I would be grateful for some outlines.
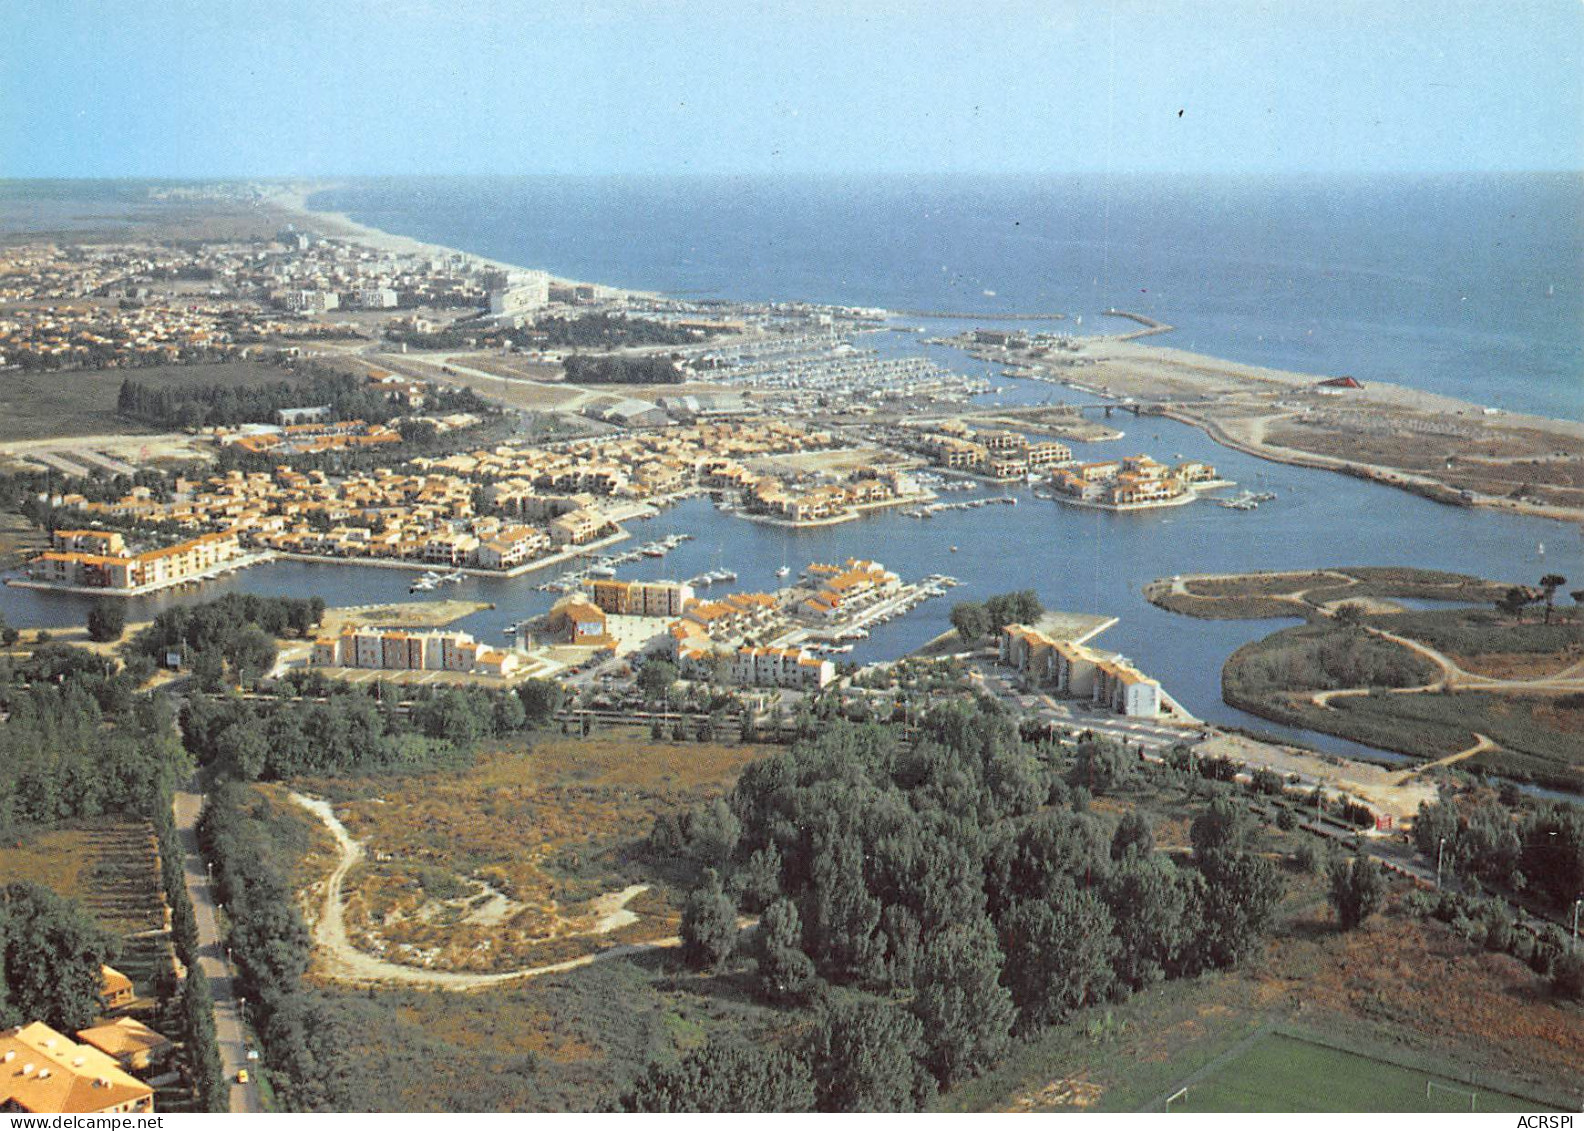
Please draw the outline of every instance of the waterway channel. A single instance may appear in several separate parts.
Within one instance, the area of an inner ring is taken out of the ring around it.
[[[623,578],[687,578],[724,565],[740,575],[725,591],[776,589],[775,571],[785,563],[795,574],[811,562],[874,557],[909,581],[935,572],[958,577],[963,586],[878,627],[847,658],[861,663],[898,657],[946,630],[952,603],[1032,587],[1048,607],[1121,618],[1094,645],[1126,654],[1195,714],[1212,721],[1292,735],[1339,753],[1379,753],[1327,736],[1283,729],[1226,706],[1220,699],[1219,670],[1232,650],[1290,621],[1200,621],[1156,609],[1139,595],[1147,582],[1174,574],[1357,565],[1409,565],[1533,583],[1546,571],[1584,580],[1584,542],[1577,528],[1550,521],[1440,505],[1411,494],[1328,472],[1271,463],[1220,447],[1198,430],[1166,419],[1134,417],[1118,412],[1111,422],[1127,435],[1117,441],[1072,445],[1080,459],[1146,452],[1161,460],[1203,459],[1243,489],[1273,492],[1277,498],[1247,512],[1218,507],[1209,498],[1184,506],[1123,514],[1072,507],[1036,497],[1027,486],[978,488],[948,497],[1012,493],[1018,506],[990,506],[917,519],[890,510],[847,524],[809,529],[768,526],[720,512],[708,498],[692,498],[652,519],[634,522],[622,549],[678,531],[695,536],[663,559],[643,558],[617,572]],[[129,620],[146,619],[165,606],[230,592],[321,596],[333,606],[423,599],[406,592],[413,574],[392,569],[276,561],[191,588],[130,601]],[[555,596],[536,587],[554,573],[546,570],[507,580],[469,578],[430,595],[494,602],[495,608],[457,622],[484,641],[501,641],[503,626],[546,610]],[[51,626],[83,623],[91,598],[3,587],[0,609],[12,624]],[[1061,386],[996,376],[1001,393],[978,399],[1005,403],[1088,402],[1094,400]],[[987,369],[954,350],[931,350],[961,372]],[[898,332],[886,353],[914,339]]]

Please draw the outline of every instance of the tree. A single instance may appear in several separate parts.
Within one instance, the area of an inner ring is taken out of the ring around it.
[[[226,660],[230,665],[238,683],[252,682],[267,673],[275,662],[277,649],[274,639],[256,624],[248,624],[235,634],[225,646],[223,653]]]
[[[114,941],[75,904],[39,885],[28,882],[13,882],[0,889],[0,968],[6,983],[3,1005],[16,1020],[37,1020],[68,1034],[91,1024],[102,1013],[101,968],[114,954]]]
[[[799,1112],[811,1110],[814,1100],[814,1087],[807,1062],[783,1050],[733,1042],[718,1034],[710,1036],[706,1044],[683,1057],[679,1063],[652,1062],[619,1102],[622,1111],[652,1113],[698,1112],[702,1113]]]
[[[1094,738],[1081,742],[1077,749],[1071,784],[1085,787],[1093,797],[1103,795],[1128,782],[1134,774],[1134,763],[1128,759],[1122,747],[1110,740]]]
[[[1251,772],[1251,786],[1255,792],[1269,796],[1280,796],[1285,790],[1285,783],[1280,773],[1268,767],[1258,767]]]
[[[815,1108],[827,1112],[914,1112],[935,1092],[935,1083],[922,1061],[924,1050],[923,1028],[917,1018],[888,1003],[848,1000],[828,1005],[820,1014],[808,1045],[807,1056],[815,1085]]]
[[[990,922],[981,918],[970,923],[949,925],[928,942],[921,965],[919,990],[911,1008],[925,1029],[926,1065],[942,1087],[949,1087],[979,1074],[996,1064],[1007,1048],[1016,1011],[1009,993],[999,980],[1003,960]]]
[[[119,639],[126,626],[125,606],[122,600],[108,597],[102,597],[95,601],[88,613],[86,625],[89,638],[95,642],[106,643]]]
[[[1516,618],[1521,621],[1523,609],[1535,599],[1534,595],[1528,588],[1520,586],[1511,586],[1501,597],[1496,600],[1495,605],[1498,611]]]
[[[1552,803],[1538,809],[1524,820],[1522,828],[1521,867],[1533,890],[1544,895],[1558,908],[1568,907],[1584,888],[1584,809],[1564,803]]]
[[[1333,860],[1328,870],[1330,884],[1329,899],[1336,912],[1340,926],[1345,931],[1355,929],[1381,908],[1386,894],[1386,879],[1381,869],[1373,857],[1363,856],[1356,858],[1339,857]]]
[[[965,602],[954,605],[950,615],[950,620],[963,644],[972,644],[980,640],[990,632],[990,617],[983,604],[971,602]]]
[[[1107,878],[1102,893],[1111,914],[1119,946],[1112,960],[1117,979],[1137,991],[1178,972],[1194,928],[1188,904],[1192,880],[1164,856],[1130,855],[1123,858]]]
[[[264,772],[271,753],[269,742],[262,728],[247,722],[238,722],[226,727],[217,735],[214,743],[215,761],[222,773],[244,781],[257,780]]]
[[[1075,1010],[1099,1000],[1109,991],[1113,980],[1112,959],[1118,947],[1109,910],[1092,891],[1080,889],[1066,877],[1046,899],[1020,901],[1011,907],[1001,920],[1001,937],[1005,960],[1002,978],[1018,1008],[1018,1029],[1028,1033],[1067,1019]]]
[[[664,660],[650,659],[641,669],[635,682],[646,703],[663,702],[667,692],[677,681],[678,670],[674,664]]]
[[[527,680],[517,686],[516,693],[522,703],[528,725],[539,726],[548,723],[561,708],[565,696],[561,687],[556,681],[536,678]]]
[[[693,811],[687,820],[687,835],[689,854],[702,866],[724,870],[729,863],[741,833],[741,823],[723,798],[717,798],[711,802]]]
[[[1147,819],[1136,810],[1130,810],[1121,818],[1113,835],[1110,847],[1110,856],[1113,861],[1121,861],[1131,856],[1148,857],[1154,850],[1154,839],[1152,830]]]
[[[1194,888],[1199,933],[1193,944],[1192,967],[1227,968],[1237,965],[1260,944],[1283,894],[1283,880],[1270,861],[1253,853],[1226,850],[1209,852],[1199,865],[1202,882]]]
[[[867,890],[864,843],[857,833],[822,833],[814,838],[811,881],[805,905],[808,948],[821,970],[838,979],[877,979],[881,974],[884,952],[884,938],[877,933],[883,905]]]
[[[1539,584],[1542,592],[1545,606],[1545,623],[1550,624],[1556,590],[1565,585],[1567,579],[1562,575],[1555,573],[1549,573],[1541,577]]]
[[[689,896],[684,906],[681,924],[682,950],[684,961],[693,968],[717,971],[725,965],[735,948],[738,932],[736,907],[731,899],[724,894],[718,874],[709,868],[703,881]]]
[[[990,621],[990,631],[997,633],[1007,624],[1034,624],[1044,615],[1044,607],[1033,590],[1023,590],[990,597],[984,606]]]
[[[1191,825],[1190,836],[1196,858],[1202,860],[1213,853],[1240,848],[1248,833],[1248,822],[1241,807],[1230,798],[1216,798]]]
[[[801,923],[795,904],[782,897],[766,908],[754,937],[754,946],[760,992],[768,1000],[777,1004],[797,1004],[807,1000],[817,981],[813,963],[801,948]]]
[[[1348,601],[1336,606],[1333,615],[1337,623],[1349,628],[1358,628],[1364,624],[1365,606],[1361,603],[1354,601]]]

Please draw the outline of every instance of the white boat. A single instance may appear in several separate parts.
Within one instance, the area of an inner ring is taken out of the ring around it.
[[[775,576],[779,578],[784,578],[789,575],[790,571],[789,566],[784,565],[775,571]]]

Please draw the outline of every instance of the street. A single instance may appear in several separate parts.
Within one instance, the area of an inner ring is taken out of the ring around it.
[[[237,1072],[250,1066],[246,1058],[247,1044],[235,987],[234,974],[221,941],[214,894],[197,841],[197,824],[204,800],[196,774],[174,797],[173,812],[183,859],[184,878],[193,908],[199,943],[199,968],[208,980],[214,1003],[214,1023],[223,1069],[229,1085],[230,1112],[256,1113],[264,1110],[256,1079],[244,1084],[237,1083]]]

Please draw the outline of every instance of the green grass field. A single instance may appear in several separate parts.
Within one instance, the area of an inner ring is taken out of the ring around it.
[[[1469,1112],[1471,1092],[1475,1094],[1474,1109],[1479,1112],[1541,1112],[1559,1110],[1531,1100],[1481,1088],[1452,1079],[1319,1045],[1291,1036],[1269,1032],[1207,1078],[1189,1086],[1186,1095],[1170,1103],[1169,1111],[1201,1112]]]

